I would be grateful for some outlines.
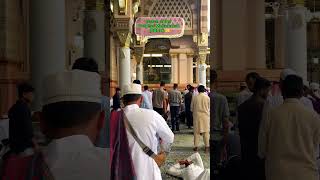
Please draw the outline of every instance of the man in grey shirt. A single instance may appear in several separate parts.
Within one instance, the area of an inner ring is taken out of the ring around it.
[[[182,97],[181,93],[178,89],[178,84],[174,84],[173,89],[173,90],[169,92],[168,96],[170,107],[171,117],[172,131],[180,131],[179,126],[179,112],[182,101]]]

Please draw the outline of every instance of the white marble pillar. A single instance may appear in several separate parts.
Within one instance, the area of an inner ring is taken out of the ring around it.
[[[124,85],[131,83],[131,67],[130,48],[128,47],[120,47],[119,52],[120,53],[119,60],[120,63],[119,64],[120,73],[119,74],[119,82],[120,88],[123,88]]]
[[[265,69],[266,67],[266,63],[265,42],[265,1],[263,0],[247,0],[247,12],[248,22],[247,20],[248,26],[248,40],[247,57],[248,55],[247,62],[247,69]]]
[[[30,49],[31,71],[31,75],[32,83],[35,88],[35,96],[33,108],[35,110],[41,110],[42,106],[43,83],[43,79],[49,74],[65,71],[67,65],[66,42],[67,42],[66,35],[66,17],[65,0],[44,1],[42,0],[32,0],[30,3],[30,33],[31,31],[30,40]]]
[[[285,67],[286,57],[286,17],[284,16],[279,16],[274,20],[275,22],[275,68],[278,69],[282,69]],[[281,7],[279,11],[279,14],[284,14],[284,12],[285,12],[283,7]]]
[[[141,61],[138,65],[137,63],[136,70],[136,74],[138,81],[139,79],[142,85],[143,83],[143,64]]]
[[[95,22],[96,25],[95,30],[89,31],[84,35],[84,54],[86,57],[90,57],[94,58],[97,62],[99,66],[99,71],[105,71],[105,59],[106,61],[105,54],[105,50],[106,52],[105,45],[105,12],[102,10],[94,10],[90,11],[85,11],[86,15],[88,18],[92,18]]]
[[[189,84],[193,83],[193,54],[188,54],[187,57],[187,80]]]
[[[204,55],[200,55],[200,58],[198,63],[199,75],[199,84],[206,86],[206,72],[207,66],[205,62],[206,62],[206,54],[202,54]]]
[[[287,67],[293,69],[300,76],[305,80],[307,80],[307,40],[306,17],[306,13],[307,9],[302,5],[297,5],[288,9],[287,36]]]
[[[188,65],[187,60],[188,62],[187,55],[188,54],[182,53],[180,55],[179,53],[179,58],[178,65],[179,69],[177,73],[178,73],[178,83],[181,84],[187,84],[188,82]]]
[[[171,83],[178,83],[178,77],[179,69],[178,62],[178,58],[177,54],[171,54]]]

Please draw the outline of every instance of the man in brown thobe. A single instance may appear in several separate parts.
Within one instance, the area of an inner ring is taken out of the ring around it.
[[[205,94],[205,87],[201,85],[198,88],[198,90],[199,94],[193,98],[191,106],[191,111],[193,112],[194,128],[194,150],[196,151],[198,150],[199,140],[201,135],[202,135],[204,140],[205,146],[205,151],[209,153],[209,148],[210,128],[210,100],[209,96]]]

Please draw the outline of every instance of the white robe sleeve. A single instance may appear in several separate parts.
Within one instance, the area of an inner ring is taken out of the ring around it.
[[[155,112],[154,111],[155,115],[155,120],[157,129],[157,133],[160,138],[161,138],[163,143],[166,144],[172,144],[174,140],[174,135],[173,133],[166,122],[162,116]]]

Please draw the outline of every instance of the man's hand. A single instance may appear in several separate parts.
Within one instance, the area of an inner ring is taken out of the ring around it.
[[[164,151],[160,152],[159,154],[154,157],[154,159],[158,166],[160,167],[165,163],[166,159],[166,155]]]

